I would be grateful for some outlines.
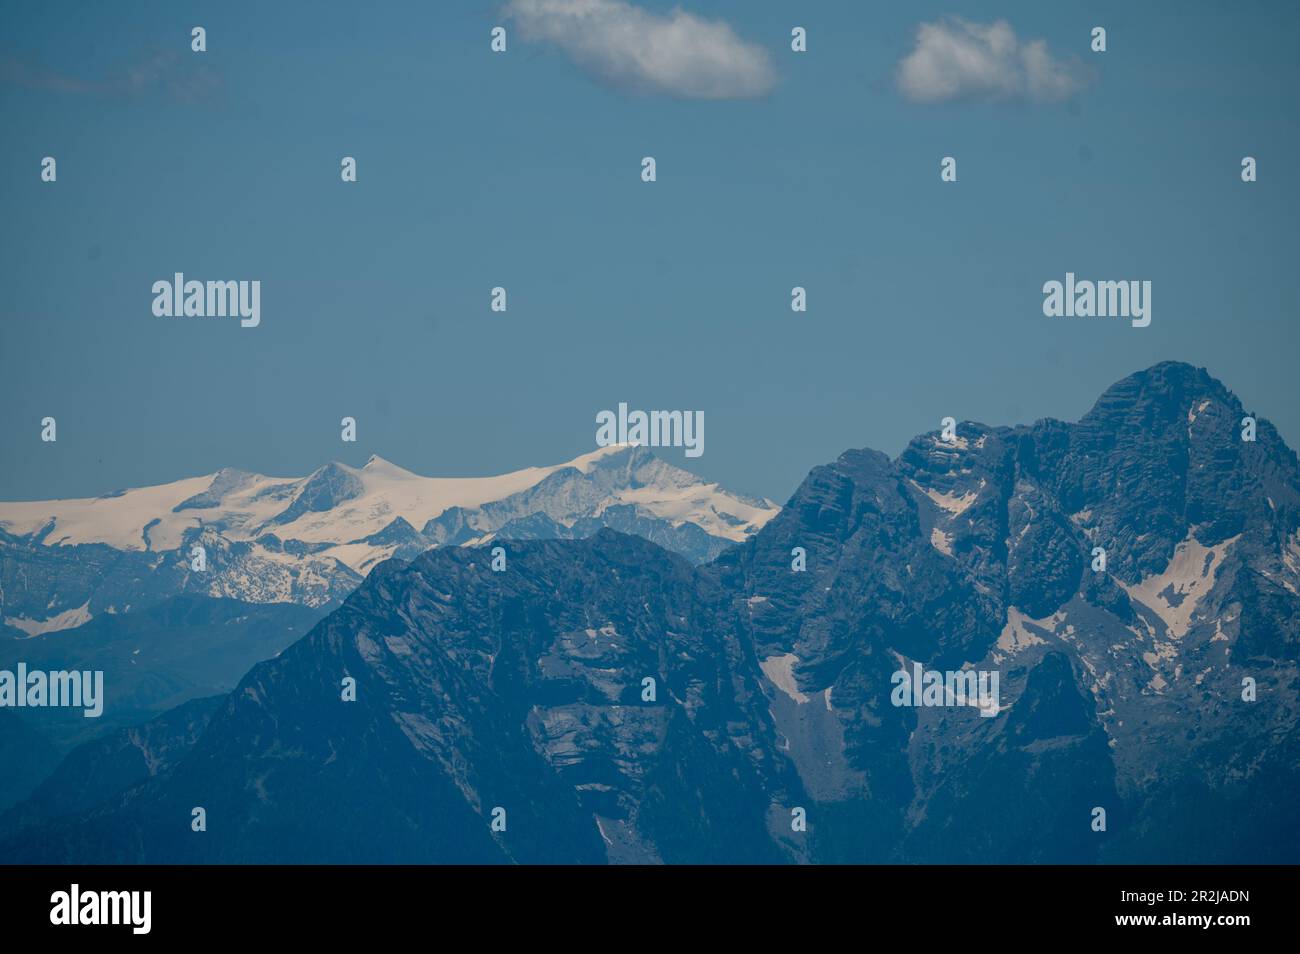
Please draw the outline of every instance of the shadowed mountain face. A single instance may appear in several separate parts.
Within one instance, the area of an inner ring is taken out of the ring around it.
[[[256,667],[213,718],[213,725],[175,769],[69,831],[72,857],[102,856],[140,843],[139,856],[195,861],[314,860],[600,862],[608,849],[629,860],[781,860],[765,829],[769,793],[798,781],[778,753],[756,672],[736,640],[715,630],[718,595],[697,585],[689,564],[640,539],[605,532],[591,541],[531,543],[519,549],[504,572],[493,572],[483,549],[435,550],[410,564],[381,564],[343,608],[276,659]],[[192,838],[187,821],[194,804],[223,819],[220,838]],[[494,836],[482,821],[498,805],[506,810],[507,831]],[[341,702],[343,677],[356,678],[356,702]],[[182,825],[158,826],[153,819],[180,811]],[[655,701],[643,701],[643,676],[655,679]]]
[[[484,548],[444,549],[379,565],[341,608],[277,658],[256,666],[214,714],[206,732],[174,765],[95,808],[23,830],[0,844],[0,859],[20,861],[488,861],[1247,862],[1300,860],[1300,834],[1287,801],[1299,779],[1300,466],[1269,423],[1258,420],[1256,441],[1243,440],[1240,402],[1202,370],[1168,362],[1119,382],[1081,421],[996,429],[975,424],[917,438],[896,461],[864,449],[814,470],[784,508],[752,538],[699,569],[649,542],[605,530],[586,540],[511,542],[499,573]],[[1001,696],[992,704],[894,705],[893,674],[913,667],[997,673]],[[207,831],[190,831],[193,807],[206,808]],[[342,701],[344,678],[356,679],[356,701]]]

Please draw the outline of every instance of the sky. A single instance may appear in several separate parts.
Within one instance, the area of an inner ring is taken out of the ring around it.
[[[925,3],[561,0],[358,4],[290,2],[0,3],[0,500],[89,496],[231,468],[298,477],[333,459],[359,466],[373,453],[426,475],[483,475],[560,462],[595,449],[596,413],[618,407],[704,411],[705,454],[665,448],[663,458],[734,490],[785,501],[810,469],[856,446],[896,453],[946,416],[998,425],[1081,417],[1110,383],[1169,358],[1205,366],[1297,447],[1297,182],[1290,169],[1300,151],[1299,7],[1280,3]],[[1083,279],[1152,281],[1152,323],[1045,317],[1042,286],[1070,271]],[[178,272],[191,279],[261,281],[261,324],[154,316],[152,284]],[[1242,156],[1257,158],[1258,182],[1241,182]],[[357,442],[340,441],[341,417],[357,419]],[[357,182],[340,180],[341,157],[357,159]],[[1107,28],[1107,52],[1090,50],[1092,27]],[[957,159],[957,182],[940,181],[942,157]],[[791,312],[794,285],[807,288],[807,312]],[[490,310],[492,287],[507,288],[507,311]],[[56,157],[57,181],[41,182],[42,157]],[[43,417],[57,419],[57,442],[40,441]],[[494,26],[506,27],[507,52],[490,50]],[[807,29],[807,52],[790,50],[794,26]],[[191,51],[192,27],[205,27],[207,52]],[[642,156],[655,157],[657,181],[641,181]]]

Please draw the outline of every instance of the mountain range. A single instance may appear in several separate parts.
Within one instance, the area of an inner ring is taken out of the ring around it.
[[[520,539],[584,537],[606,526],[645,537],[700,563],[758,530],[778,509],[774,503],[734,494],[664,461],[643,447],[613,445],[564,464],[484,478],[425,478],[374,456],[361,469],[334,462],[303,478],[274,478],[231,469],[163,485],[118,491],[98,498],[0,503],[0,669],[88,669],[106,672],[104,715],[86,720],[78,709],[0,710],[0,749],[23,754],[30,764],[0,788],[0,811],[22,800],[68,750],[100,735],[137,725],[189,700],[230,691],[251,666],[287,648],[351,593],[372,567],[386,559],[415,557],[426,549]],[[204,550],[203,569],[194,569],[194,547]]]
[[[310,607],[336,607],[377,563],[390,558],[409,559],[432,547],[486,543],[492,540],[581,537],[608,527],[643,536],[701,563],[756,531],[778,511],[775,504],[730,493],[660,459],[645,447],[611,446],[562,464],[483,478],[427,478],[373,456],[359,469],[332,461],[305,478],[276,478],[230,469],[203,476],[86,499],[0,503],[0,622],[14,638],[70,629],[103,614],[124,613],[183,592],[261,603],[294,603]],[[204,547],[205,569],[193,570],[193,547]]]
[[[1255,414],[1255,440],[1243,440],[1241,401],[1203,369],[1167,361],[1115,383],[1080,421],[997,427],[970,422],[915,438],[898,458],[858,449],[812,471],[784,507],[748,516],[735,544],[693,559],[609,527],[564,539],[512,538],[500,572],[482,543],[504,538],[484,502],[471,503],[473,536],[451,534],[433,548],[354,565],[369,574],[303,636],[255,666],[220,700],[82,744],[39,791],[0,817],[0,862],[604,862],[1293,863],[1300,858],[1300,830],[1289,802],[1300,776],[1300,463],[1269,422]],[[341,563],[352,529],[332,536],[315,514],[351,519],[365,507],[366,481],[340,469],[247,522],[212,529],[260,541],[277,525]],[[1002,693],[993,712],[973,705],[900,706],[891,697],[895,673],[919,663],[928,670],[997,672]],[[24,547],[124,546],[139,516],[111,543],[79,535],[76,515],[16,522],[5,509],[6,525]],[[189,543],[176,522],[160,517],[144,546]],[[202,504],[268,491],[256,482],[236,491],[211,479]],[[131,730],[167,754],[153,764],[131,755]],[[206,831],[190,828],[197,807],[204,808]],[[691,522],[714,537],[723,523]]]

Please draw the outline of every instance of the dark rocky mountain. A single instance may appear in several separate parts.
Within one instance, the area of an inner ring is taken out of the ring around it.
[[[1119,382],[1078,425],[1046,420],[1020,429],[961,424],[952,443],[935,434],[916,438],[895,463],[873,452],[849,452],[831,466],[815,469],[783,511],[750,543],[706,569],[733,581],[738,612],[749,611],[753,645],[761,660],[790,660],[804,703],[780,699],[774,711],[796,762],[839,846],[880,826],[897,859],[930,861],[1231,860],[1293,859],[1300,851],[1295,824],[1284,811],[1227,814],[1231,805],[1272,805],[1296,781],[1297,587],[1300,582],[1300,474],[1295,455],[1262,418],[1255,443],[1240,439],[1243,407],[1203,370],[1168,362]],[[887,697],[888,676],[904,659],[943,669],[967,665],[1000,671],[1003,714],[989,720],[956,708],[894,708]],[[797,545],[808,550],[808,573],[790,574],[790,551]],[[1108,831],[1094,834],[1086,823],[1092,807],[1107,808]],[[1242,701],[1244,677],[1258,681],[1258,702]],[[1092,550],[1106,548],[1107,571],[1092,572]],[[1212,817],[1232,835],[1198,836]]]
[[[756,672],[737,640],[713,630],[720,594],[698,587],[689,563],[647,542],[607,531],[589,540],[521,544],[504,573],[491,572],[483,548],[435,550],[410,564],[382,563],[343,607],[276,659],[257,665],[214,717],[211,728],[173,769],[74,823],[56,823],[17,840],[56,838],[76,857],[96,857],[132,846],[133,857],[236,862],[294,858],[324,861],[457,861],[598,862],[609,852],[627,860],[781,860],[765,821],[770,793],[799,782],[778,754]],[[187,823],[194,805],[223,820],[217,838],[192,838]],[[494,836],[483,821],[497,805],[506,810],[507,831]],[[340,701],[343,677],[356,678],[357,701]],[[656,702],[641,701],[645,676],[656,679]],[[179,811],[180,825],[156,824]]]
[[[510,542],[506,570],[493,573],[486,549],[443,549],[378,565],[347,602],[281,655],[252,669],[176,764],[91,809],[18,832],[0,844],[0,860],[688,862],[1296,862],[1300,837],[1288,800],[1299,780],[1300,465],[1269,423],[1259,418],[1256,441],[1242,440],[1243,406],[1203,369],[1166,362],[1117,383],[1080,422],[1002,428],[970,423],[915,439],[897,460],[862,449],[812,471],[786,506],[753,537],[698,569],[651,543],[605,529],[588,539]],[[992,705],[894,706],[892,674],[912,667],[997,673],[1001,696]],[[190,831],[192,807],[207,809],[207,831]],[[356,702],[340,700],[344,677],[356,679]],[[495,807],[506,809],[506,831],[491,830]],[[792,828],[792,811],[803,808],[808,830]]]

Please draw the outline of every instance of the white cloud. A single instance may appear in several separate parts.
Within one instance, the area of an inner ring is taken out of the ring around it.
[[[737,99],[763,96],[774,87],[777,76],[765,49],[740,39],[725,21],[707,21],[677,8],[662,16],[621,0],[510,0],[504,12],[516,22],[524,39],[549,42],[563,50],[579,67],[609,83],[643,92],[659,92],[685,98],[710,99]]]
[[[986,25],[955,19],[919,25],[915,49],[898,65],[897,84],[904,97],[917,102],[936,102],[954,99],[1019,99],[1051,101],[1065,99],[1083,86],[1088,76],[1078,60],[1065,61],[1050,56],[1045,40],[1020,41],[1006,20]]]

